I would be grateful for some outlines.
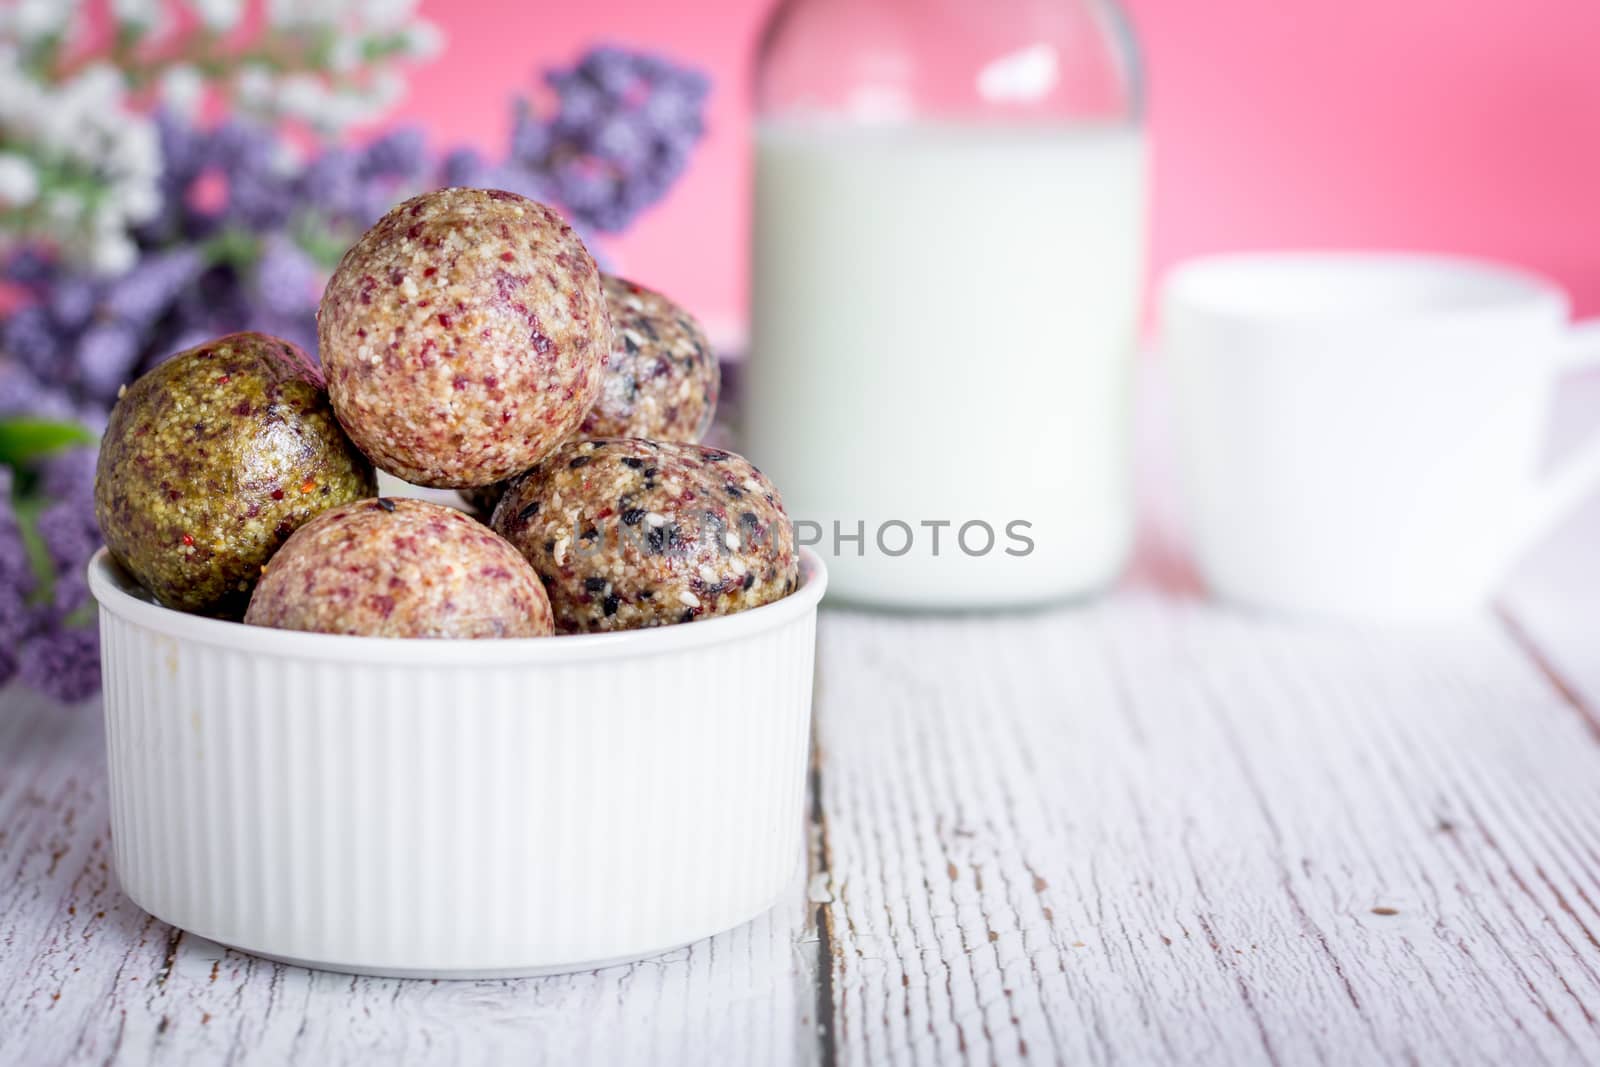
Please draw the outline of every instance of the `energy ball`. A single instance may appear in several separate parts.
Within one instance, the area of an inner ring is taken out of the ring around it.
[[[385,498],[359,501],[322,514],[296,532],[270,562],[248,606],[246,624],[302,631],[397,638],[449,638],[472,639],[548,636],[553,631],[550,603],[536,573],[517,550],[482,524],[454,509],[415,499]]]
[[[773,486],[753,465],[733,453],[692,444],[629,439],[570,442],[512,484],[496,508],[490,525],[525,554],[543,579],[560,633],[637,629],[730,614],[778,600],[798,587],[798,565],[792,525]]]
[[[506,191],[450,188],[414,197],[391,210],[346,253],[324,292],[318,317],[319,344],[333,406],[350,437],[381,468],[415,485],[457,489],[489,485],[531,467],[574,433],[598,395],[611,343],[611,328],[598,268],[566,220],[550,208]]]
[[[374,471],[345,435],[335,417],[318,371],[295,345],[257,332],[226,336],[175,355],[128,386],[113,409],[100,447],[95,486],[96,518],[112,557],[162,603],[179,610],[236,618],[243,612],[262,565],[295,530],[321,511],[375,493]]]
[[[615,276],[601,276],[613,326],[613,343],[599,398],[579,427],[582,437],[636,437],[667,441],[698,442],[711,426],[721,385],[717,358],[702,328],[686,311],[660,293]]]
[[[720,390],[720,365],[700,324],[679,306],[658,292],[609,274],[601,274],[615,337],[599,398],[580,426],[579,438],[634,437],[664,441],[699,442],[712,426]],[[489,517],[510,480],[460,491],[464,502],[477,514]]]

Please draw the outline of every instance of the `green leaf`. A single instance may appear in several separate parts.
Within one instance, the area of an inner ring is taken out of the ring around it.
[[[38,521],[47,503],[43,498],[27,497],[15,501],[13,509],[28,561],[36,579],[36,584],[32,600],[36,603],[48,602],[52,595],[55,578],[54,565],[43,539],[38,530]]]
[[[41,457],[75,446],[90,445],[95,442],[95,436],[82,426],[71,422],[25,417],[0,419],[0,465],[17,467]]]
[[[262,242],[259,237],[240,227],[229,227],[211,238],[201,247],[208,262],[218,265],[224,265],[236,270],[242,270],[256,263],[260,256]]]
[[[293,220],[291,226],[292,236],[298,246],[304,251],[320,266],[331,272],[338,265],[344,254],[359,235],[347,233],[344,228],[317,212],[303,212]]]

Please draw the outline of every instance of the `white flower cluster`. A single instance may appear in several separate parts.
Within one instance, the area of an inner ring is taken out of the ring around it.
[[[110,5],[112,16],[119,26],[146,34],[158,34],[164,31],[168,24],[166,8],[162,0],[112,0]],[[62,2],[61,6],[70,8],[71,4]]]
[[[332,34],[329,52],[330,77],[303,71],[276,76],[262,67],[247,68],[239,73],[235,87],[238,100],[247,108],[263,114],[294,119],[330,134],[375,118],[394,105],[406,91],[396,60],[428,60],[442,48],[443,37],[436,26],[416,16],[417,0],[267,0],[267,22],[276,31]],[[364,68],[365,76],[356,81],[347,76]]]
[[[42,84],[26,76],[16,61],[0,50],[0,204],[9,209],[28,209],[29,224],[57,242],[67,254],[109,273],[131,267],[137,252],[127,232],[134,225],[152,216],[160,206],[158,186],[161,164],[158,136],[152,121],[125,108],[125,85],[119,70],[96,64],[59,84]]]
[[[136,75],[103,61],[80,67],[82,17],[90,0],[0,0],[0,213],[12,234],[48,238],[70,255],[111,272],[127,268],[137,252],[128,231],[159,209],[160,142],[152,119],[129,106],[130,85],[153,76],[157,99],[179,114],[196,115],[213,84],[229,92],[239,109],[268,119],[291,118],[329,135],[372,119],[393,106],[404,93],[403,62],[431,57],[443,44],[438,28],[416,16],[417,0],[266,0],[264,48],[224,39],[239,26],[249,0],[181,0],[192,19],[173,19],[178,0],[108,0],[107,8],[118,29],[119,48],[146,49],[146,64]],[[61,55],[74,55],[71,65],[56,65]],[[98,46],[107,58],[125,54]]]
[[[54,38],[69,37],[76,11],[75,5],[67,0],[11,0],[0,6],[0,38],[26,48]]]
[[[191,0],[189,6],[204,26],[213,32],[222,33],[232,30],[241,19],[244,9],[244,0]]]

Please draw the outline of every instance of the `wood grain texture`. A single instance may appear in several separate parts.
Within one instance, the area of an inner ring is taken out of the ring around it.
[[[1044,1059],[1165,1063],[1350,1061],[1579,1062],[1600,1056],[1600,744],[1495,623],[1383,637],[1363,630],[1264,622],[1177,596],[1134,591],[1089,607],[1005,618],[904,619],[826,612],[819,649],[817,826],[827,943],[818,945],[802,895],[763,920],[660,960],[572,977],[515,982],[433,983],[356,979],[260,962],[165,928],[122,898],[108,869],[99,728],[93,712],[20,705],[11,690],[0,727],[0,1062],[410,1062],[511,1057],[534,1062],[981,1063]]]
[[[1270,623],[1188,601],[1135,593],[1086,608],[1011,619],[897,620],[831,613],[822,628],[818,714],[825,864],[834,901],[826,907],[837,1054],[841,1063],[1015,1063],[1030,1059],[1099,1063],[1595,1062],[1600,1040],[1600,746],[1495,623],[1385,636],[1347,628]]]
[[[0,1064],[196,1063],[333,1064],[479,1062],[648,1064],[811,1063],[818,1058],[815,970],[818,946],[802,880],[784,905],[753,923],[652,961],[569,976],[515,981],[431,982],[357,978],[261,961],[176,931],[139,911],[118,889],[110,868],[101,730],[97,708],[55,709],[14,689],[0,692]]]

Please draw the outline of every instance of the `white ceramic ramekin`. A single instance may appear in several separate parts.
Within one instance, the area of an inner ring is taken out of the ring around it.
[[[769,909],[794,875],[801,850],[816,612],[827,578],[816,556],[804,553],[801,588],[782,601],[737,615],[650,631],[503,641],[398,641],[277,631],[185,615],[156,605],[101,551],[89,570],[100,613],[114,855],[121,883],[133,901],[165,922],[244,951],[319,968],[379,975],[465,977],[559,972],[657,953],[738,925]]]

